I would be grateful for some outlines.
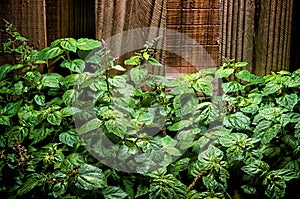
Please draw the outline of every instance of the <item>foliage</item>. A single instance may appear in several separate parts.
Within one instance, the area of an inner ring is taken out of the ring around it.
[[[226,62],[218,70],[208,69],[185,75],[174,80],[169,80],[162,76],[151,75],[147,69],[148,64],[158,67],[162,66],[154,57],[155,53],[149,43],[138,53],[126,60],[124,66],[117,65],[109,55],[104,43],[95,40],[66,38],[56,40],[48,47],[40,51],[34,50],[28,46],[27,40],[9,26],[5,31],[9,36],[8,41],[2,44],[1,53],[14,56],[14,62],[0,66],[0,170],[0,187],[1,197],[8,198],[117,198],[231,198],[235,194],[241,195],[245,198],[281,198],[296,194],[295,189],[299,184],[299,173],[300,105],[299,100],[300,70],[291,73],[284,71],[260,77],[240,68],[247,66],[245,62]],[[52,66],[68,69],[68,75],[54,73],[40,72],[36,69],[43,65]],[[214,96],[216,80],[223,80],[222,86],[224,92],[222,96]],[[110,70],[118,70],[123,74],[111,76]]]

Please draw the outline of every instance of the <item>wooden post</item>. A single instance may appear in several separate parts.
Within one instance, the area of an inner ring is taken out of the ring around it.
[[[220,48],[221,63],[224,58],[234,59],[237,61],[245,61],[249,63],[248,69],[253,72],[259,75],[264,75],[270,73],[271,71],[288,70],[289,66],[291,31],[293,0],[270,0],[266,1],[262,0],[253,0],[249,1],[239,0],[222,0],[221,19],[222,29],[221,27]]]

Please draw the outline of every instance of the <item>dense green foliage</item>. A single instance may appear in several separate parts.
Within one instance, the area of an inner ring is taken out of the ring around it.
[[[235,63],[228,61],[218,70],[208,69],[192,74],[188,74],[174,80],[168,80],[164,77],[148,74],[147,63],[161,68],[154,56],[151,44],[145,45],[145,49],[125,61],[125,66],[116,65],[105,48],[104,44],[96,40],[64,38],[54,41],[49,47],[39,51],[28,48],[27,39],[8,27],[6,31],[10,39],[2,45],[0,53],[12,55],[15,63],[0,65],[0,186],[1,198],[104,198],[108,199],[131,198],[176,198],[180,199],[217,198],[229,198],[241,196],[245,198],[282,198],[297,194],[296,189],[300,183],[299,167],[300,163],[300,69],[292,73],[284,71],[260,77],[241,69],[248,64],[241,62]],[[37,72],[36,68],[45,63],[67,69],[70,74],[46,73]],[[221,96],[214,96],[217,80],[222,80],[221,86],[224,92]],[[111,70],[122,71],[121,75],[110,75]]]

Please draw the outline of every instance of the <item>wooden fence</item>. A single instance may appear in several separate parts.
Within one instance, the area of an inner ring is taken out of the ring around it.
[[[3,18],[12,23],[22,34],[31,39],[33,45],[40,49],[45,47],[55,39],[63,37],[85,37],[101,39],[106,39],[118,33],[132,29],[152,26],[160,28],[165,28],[177,31],[189,36],[204,48],[217,66],[221,63],[223,58],[232,58],[238,61],[247,61],[251,71],[261,75],[282,69],[288,69],[290,60],[291,35],[293,0],[270,0],[266,1],[260,0],[209,0],[131,0],[122,1],[108,0],[55,0],[51,1],[41,0],[0,0],[0,26],[3,27]],[[187,73],[194,72],[200,68],[172,52],[163,52],[161,57],[167,67],[173,70],[155,69],[154,73],[172,75],[172,73]],[[192,46],[184,43],[181,38],[176,41],[168,39],[168,35],[164,35],[160,32],[156,34],[164,38],[160,44],[166,48],[180,49],[183,54],[188,54],[190,58],[196,60],[203,55]],[[121,39],[116,45],[121,47],[131,45]],[[205,67],[205,59],[203,63],[199,63],[200,67]]]

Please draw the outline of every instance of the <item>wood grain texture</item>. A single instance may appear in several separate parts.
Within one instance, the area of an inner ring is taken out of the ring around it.
[[[221,63],[224,58],[234,59],[237,61],[245,61],[249,63],[247,68],[251,71],[259,75],[263,75],[268,74],[272,71],[287,70],[289,66],[289,56],[291,28],[291,16],[293,1],[285,0],[280,1],[276,0],[265,1],[259,0],[246,1],[240,0],[222,0],[221,5],[221,22],[220,49]]]

